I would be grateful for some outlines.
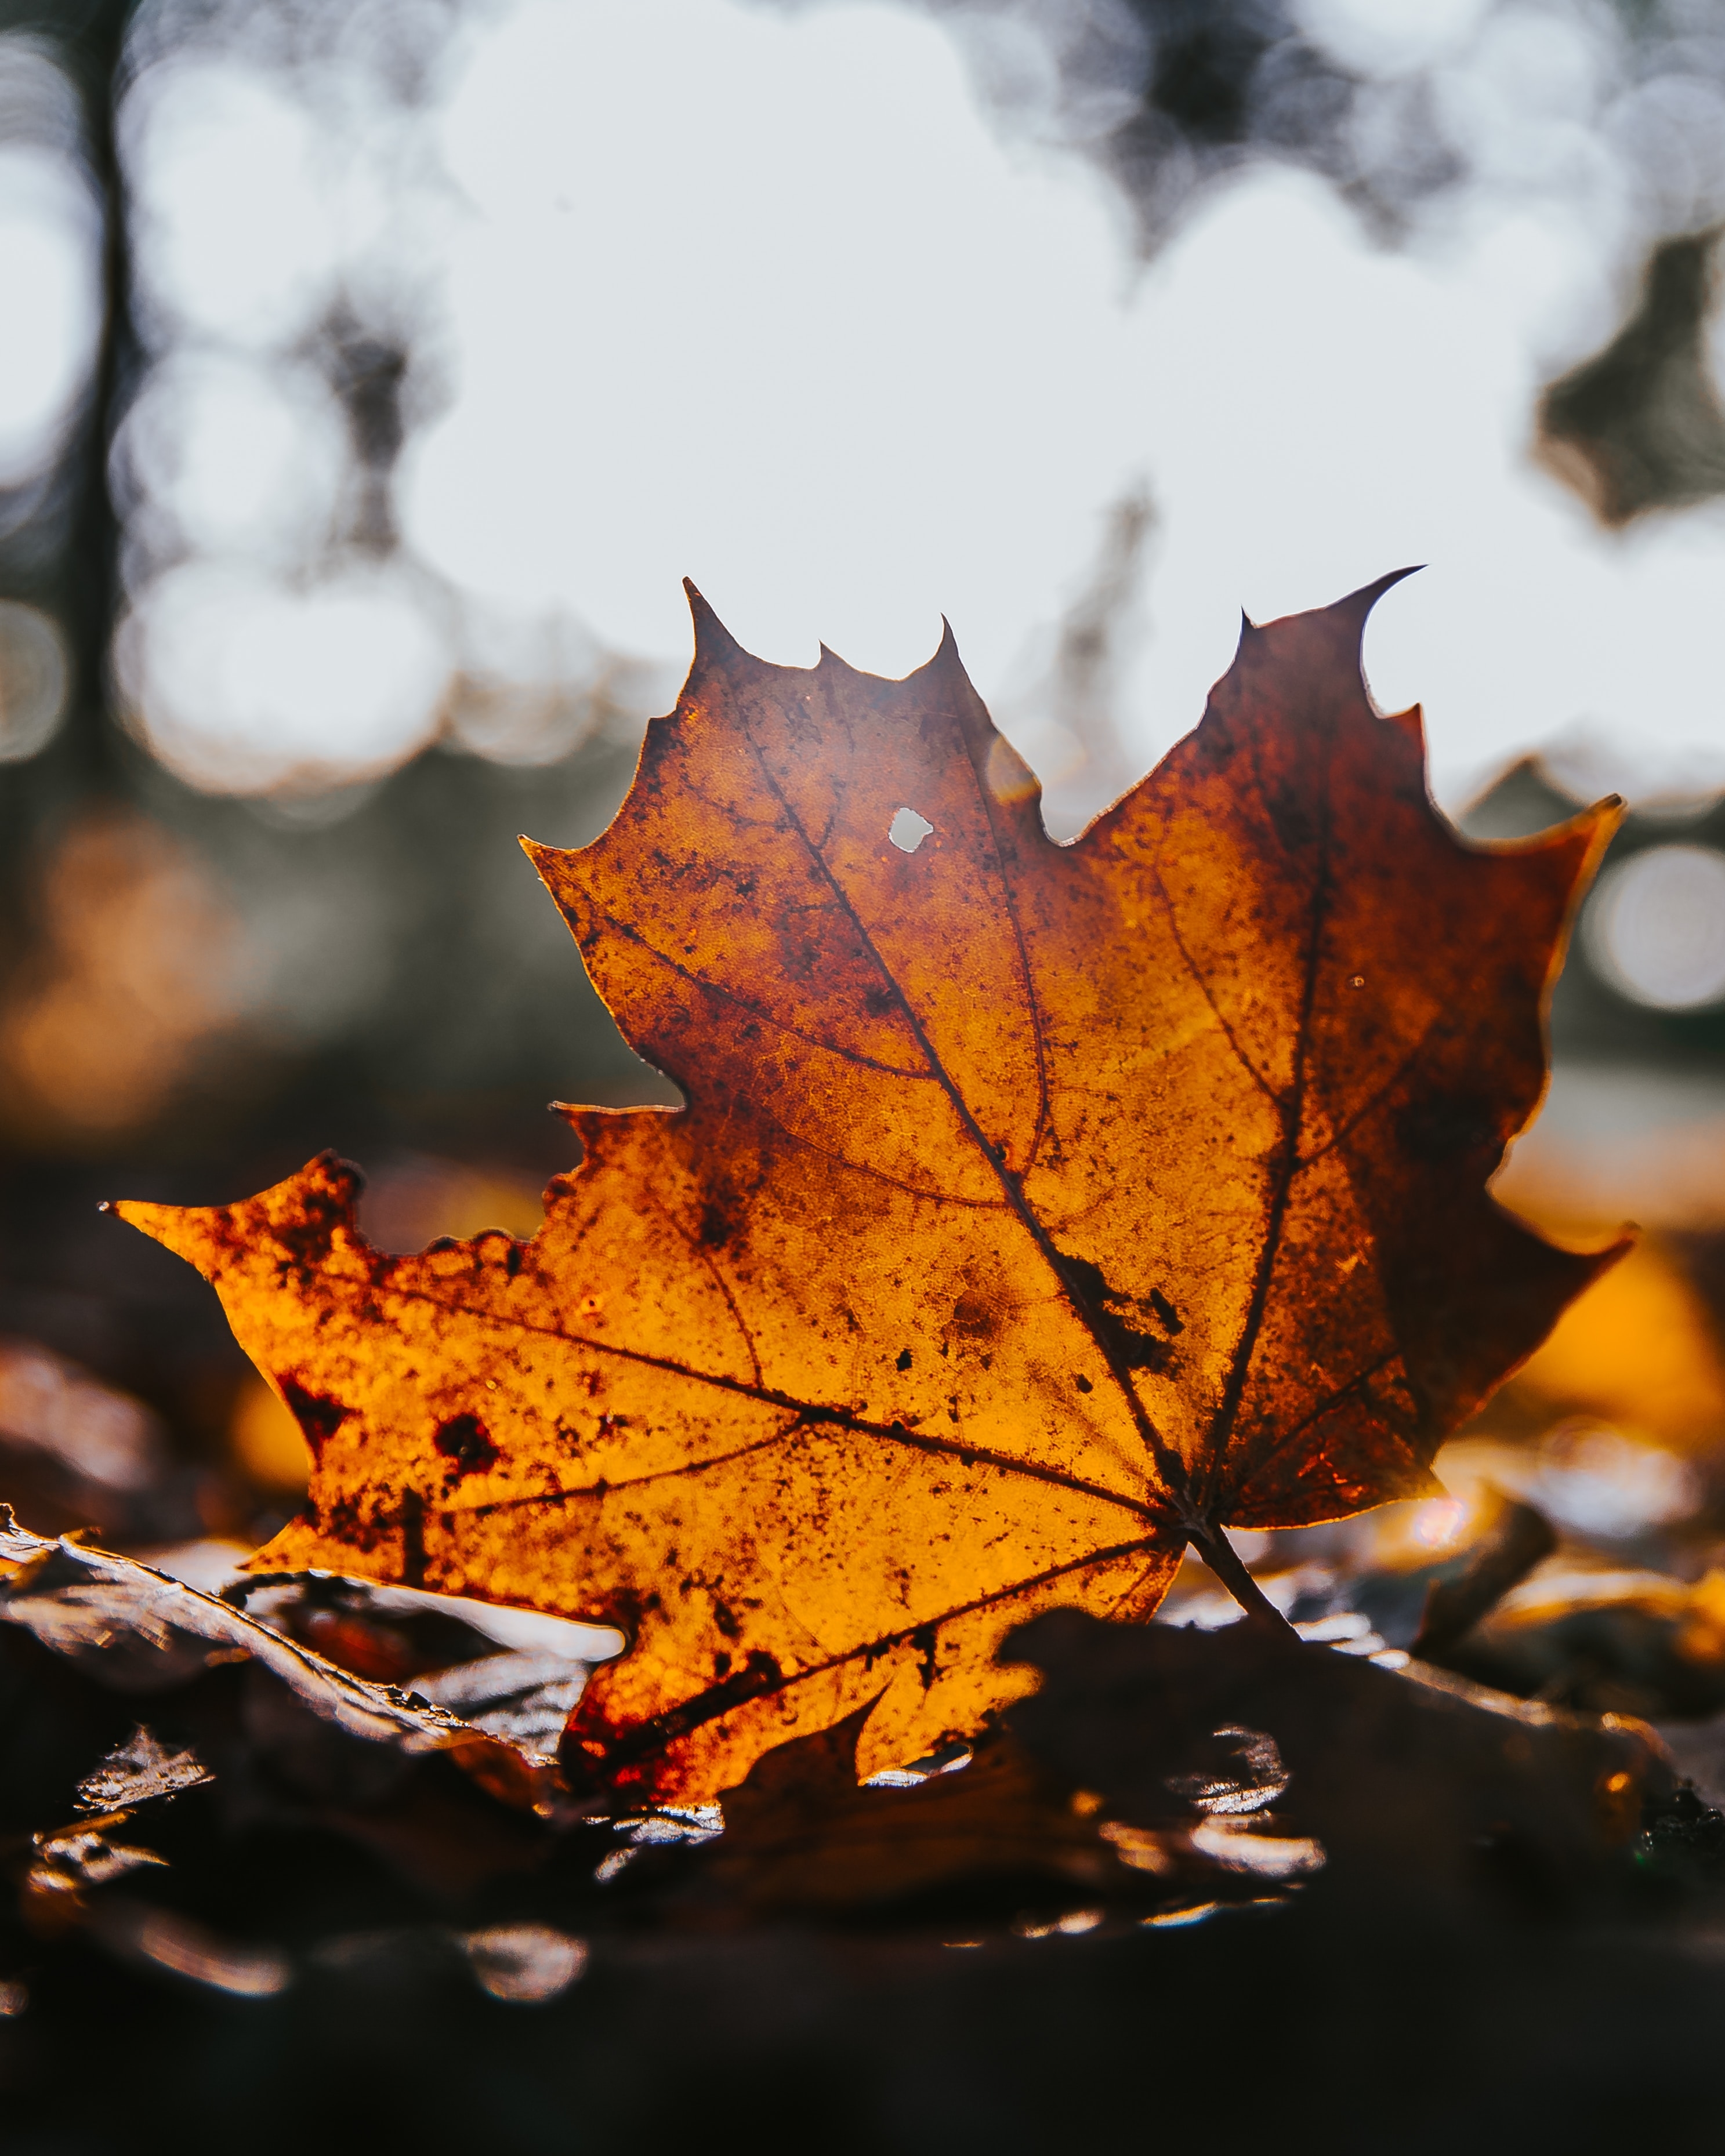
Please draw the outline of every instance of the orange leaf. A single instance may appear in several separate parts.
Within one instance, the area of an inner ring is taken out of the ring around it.
[[[865,1774],[971,1730],[1030,1681],[992,1660],[1006,1630],[1055,1603],[1125,1618],[1153,1609],[1189,1537],[1216,1549],[1216,1528],[1313,1522],[1429,1489],[1431,1454],[1608,1260],[1557,1250],[1494,1205],[1484,1186],[1543,1087],[1543,1004],[1570,911],[1614,823],[1608,806],[1532,842],[1471,847],[1429,804],[1416,713],[1382,720],[1363,692],[1358,638],[1379,584],[1327,610],[1247,630],[1199,729],[1070,847],[1045,837],[1034,779],[988,719],[951,644],[902,683],[860,675],[828,654],[811,672],[752,660],[695,598],[697,656],[676,711],[649,728],[632,793],[608,832],[579,853],[529,847],[624,1034],[685,1088],[682,1113],[569,1111],[586,1158],[550,1188],[545,1226],[526,1245],[500,1233],[388,1258],[357,1233],[354,1173],[330,1158],[234,1207],[119,1209],[215,1281],[241,1342],[297,1414],[316,1455],[309,1509],[257,1561],[408,1582],[623,1625],[632,1650],[598,1676],[572,1723],[565,1757],[639,1794],[689,1799],[737,1783],[764,1749],[875,1704],[858,1748]]]

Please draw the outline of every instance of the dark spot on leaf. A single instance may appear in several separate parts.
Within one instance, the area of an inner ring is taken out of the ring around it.
[[[393,1531],[393,1524],[362,1507],[358,1499],[345,1496],[315,1509],[315,1517],[320,1530],[367,1554],[379,1548]]]
[[[901,1372],[907,1371],[911,1368],[912,1361],[911,1352],[909,1348],[905,1348],[899,1354],[896,1361],[896,1368]]]
[[[1081,1394],[1089,1394],[1094,1390],[1092,1382],[1086,1377],[1081,1374],[1076,1377],[1075,1381],[1077,1389]]]
[[[302,1270],[318,1271],[328,1260],[335,1232],[350,1224],[353,1206],[365,1180],[357,1169],[328,1152],[313,1164],[328,1178],[327,1183],[311,1182],[303,1187],[300,1216],[278,1220],[272,1226],[275,1241]]]
[[[974,1292],[966,1292],[954,1306],[952,1324],[953,1331],[962,1337],[973,1339],[990,1339],[999,1329],[998,1317],[993,1308],[983,1296]]]
[[[1174,1353],[1168,1341],[1140,1330],[1122,1313],[1137,1312],[1142,1307],[1157,1308],[1155,1295],[1145,1304],[1111,1288],[1099,1266],[1091,1260],[1061,1253],[1060,1260],[1062,1273],[1080,1312],[1119,1368],[1127,1370],[1147,1368],[1159,1373],[1167,1370],[1174,1360]]]
[[[699,1240],[704,1247],[714,1249],[721,1248],[728,1242],[733,1231],[733,1223],[724,1208],[714,1201],[709,1201],[703,1212],[699,1231]]]
[[[315,1454],[353,1411],[334,1399],[313,1394],[292,1377],[280,1380],[283,1396]]]
[[[1159,1289],[1152,1287],[1147,1298],[1149,1305],[1170,1334],[1178,1335],[1185,1330],[1183,1322],[1173,1305]]]
[[[438,1451],[452,1463],[458,1475],[463,1476],[490,1467],[500,1456],[485,1426],[471,1413],[461,1413],[440,1424],[433,1440]]]
[[[1309,854],[1318,842],[1320,828],[1312,806],[1301,790],[1291,786],[1268,790],[1266,799],[1272,827],[1288,855],[1296,857]]]

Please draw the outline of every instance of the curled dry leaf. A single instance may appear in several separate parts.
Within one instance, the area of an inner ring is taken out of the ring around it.
[[[587,1667],[553,1656],[522,1651],[490,1656],[420,1678],[417,1687],[423,1697],[459,1714],[468,1726],[499,1738],[520,1753],[530,1766],[550,1768],[555,1766],[561,1734],[582,1693],[587,1676]]]
[[[419,1697],[355,1676],[232,1606],[130,1558],[31,1534],[0,1507],[0,1623],[18,1625],[108,1689],[141,1697],[171,1691],[225,1661],[251,1660],[279,1681],[311,1714],[349,1737],[410,1755],[454,1750],[484,1773],[488,1763],[506,1774],[514,1755],[454,1714]],[[204,1778],[193,1762],[174,1779],[175,1762],[141,1728],[126,1751],[103,1762],[101,1774],[167,1777],[157,1794]],[[130,1804],[142,1800],[138,1791],[125,1796],[95,1777],[88,1786],[91,1797]]]
[[[1123,1618],[1153,1610],[1189,1540],[1227,1568],[1221,1527],[1299,1524],[1426,1491],[1435,1446],[1531,1348],[1605,1261],[1554,1249],[1494,1205],[1485,1185],[1542,1095],[1543,1002],[1571,910],[1613,825],[1609,807],[1525,843],[1468,845],[1429,803],[1417,714],[1381,718],[1364,693],[1358,640],[1379,584],[1326,610],[1251,629],[1195,732],[1070,846],[1045,836],[1034,778],[990,722],[947,641],[905,681],[753,660],[696,598],[696,658],[676,710],[649,727],[631,794],[607,833],[578,853],[529,847],[624,1034],[685,1089],[684,1112],[570,1112],[586,1158],[551,1187],[544,1228],[525,1245],[500,1232],[395,1258],[368,1247],[354,1224],[355,1172],[328,1158],[243,1204],[118,1209],[216,1283],[239,1340],[297,1415],[317,1455],[308,1510],[257,1561],[394,1580],[622,1625],[632,1650],[596,1677],[572,1722],[565,1761],[634,1796],[693,1799],[737,1783],[764,1749],[877,1702],[858,1747],[865,1774],[923,1753],[1027,1687],[993,1652],[1007,1629],[1056,1603]]]

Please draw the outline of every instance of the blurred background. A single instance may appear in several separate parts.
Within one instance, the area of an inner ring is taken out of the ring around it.
[[[1565,1235],[1599,1240],[1632,1217],[1650,1232],[1464,1438],[1455,1471],[1537,1502],[1595,1573],[1649,1565],[1696,1593],[1725,1554],[1725,327],[1716,288],[1725,193],[1725,0],[0,0],[0,1468],[28,1524],[139,1549],[263,1536],[294,1507],[304,1449],[190,1270],[97,1212],[109,1196],[212,1203],[252,1193],[331,1145],[365,1166],[368,1230],[390,1250],[498,1224],[526,1235],[570,1142],[544,1103],[668,1098],[615,1034],[515,837],[576,845],[602,829],[625,789],[644,718],[670,704],[689,654],[685,572],[756,652],[805,665],[823,639],[857,665],[900,675],[929,655],[945,612],[980,690],[1045,781],[1050,829],[1068,837],[1195,721],[1239,624],[1325,602],[1407,562],[1429,565],[1378,608],[1366,661],[1380,704],[1425,703],[1439,799],[1476,836],[1532,832],[1610,788],[1632,804],[1558,993],[1552,1099],[1505,1172],[1504,1196]],[[1465,1506],[1418,1530],[1419,1562],[1462,1543]],[[1672,1617],[1725,1671],[1725,1578],[1718,1620]]]

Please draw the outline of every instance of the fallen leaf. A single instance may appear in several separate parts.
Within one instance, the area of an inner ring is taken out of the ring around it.
[[[123,1810],[208,1783],[213,1777],[193,1749],[164,1745],[145,1724],[136,1726],[131,1737],[105,1756],[98,1768],[78,1784],[76,1804],[80,1811],[103,1812]]]
[[[0,1338],[0,1484],[8,1502],[54,1532],[93,1525],[103,1537],[132,1542],[166,1538],[196,1527],[190,1478],[173,1458],[161,1424],[142,1404],[32,1340]]]
[[[542,1653],[506,1652],[466,1662],[418,1680],[418,1690],[430,1702],[458,1712],[467,1725],[495,1737],[521,1753],[531,1767],[554,1768],[562,1730],[579,1700],[588,1675],[588,1666]]]
[[[1097,1791],[1115,1817],[1152,1829],[1179,1822],[1217,1784],[1214,1760],[1245,1762],[1267,1738],[1281,1833],[1312,1836],[1322,1850],[1321,1892],[1358,1902],[1417,1901],[1454,1910],[1468,1897],[1510,1903],[1579,1893],[1630,1845],[1647,1801],[1668,1796],[1674,1777],[1653,1732],[1634,1721],[1579,1715],[1506,1696],[1418,1664],[1394,1671],[1266,1628],[1237,1623],[1213,1632],[1164,1625],[1131,1629],[1103,1625],[1078,1610],[1047,1613],[1008,1638],[1002,1652],[1042,1672],[1040,1691],[1010,1710],[1011,1732],[1050,1775]]]
[[[1480,1623],[1440,1652],[1445,1665],[1479,1682],[1580,1710],[1635,1715],[1652,1719],[1707,1717],[1725,1707],[1725,1573],[1714,1569],[1692,1583],[1657,1572],[1594,1567],[1550,1567],[1513,1589]]]
[[[132,1559],[30,1534],[0,1506],[0,1623],[27,1630],[44,1646],[105,1687],[128,1695],[151,1695],[173,1690],[223,1662],[255,1662],[306,1713],[348,1739],[384,1747],[408,1757],[444,1751],[510,1759],[506,1748],[457,1716],[418,1695],[364,1681],[238,1609]],[[141,1773],[151,1765],[141,1750],[134,1763]],[[121,1768],[126,1762],[110,1757],[103,1769]]]
[[[722,1929],[787,1917],[845,1922],[956,1911],[996,1922],[1027,1908],[1058,1918],[1082,1901],[1135,1911],[1230,1895],[1230,1881],[1178,1838],[1139,1835],[1098,1816],[1100,1801],[1056,1779],[1014,1742],[997,1732],[982,1740],[972,1760],[892,1786],[858,1785],[855,1750],[870,1710],[867,1705],[832,1728],[793,1740],[759,1758],[740,1787],[723,1793],[721,1835],[641,1851],[621,1876],[655,1912],[682,1924]]]
[[[491,1928],[462,1936],[459,1941],[476,1981],[487,1994],[508,2004],[541,2005],[557,1997],[583,1974],[588,1957],[585,1943],[543,1925],[523,1923]]]
[[[1417,713],[1381,718],[1363,690],[1358,639],[1380,583],[1327,610],[1250,628],[1197,731],[1070,847],[1046,838],[1034,778],[992,726],[947,640],[904,682],[863,676],[827,654],[812,672],[766,665],[742,652],[697,598],[696,662],[675,712],[649,726],[632,792],[607,833],[580,853],[529,847],[624,1034],[685,1089],[683,1113],[569,1111],[586,1152],[528,1244],[500,1232],[391,1258],[356,1227],[357,1173],[328,1157],[244,1204],[117,1209],[215,1282],[240,1342],[295,1413],[316,1456],[308,1509],[256,1561],[402,1582],[621,1625],[632,1650],[594,1681],[570,1726],[565,1764],[636,1799],[711,1796],[777,1743],[831,1726],[878,1696],[858,1748],[865,1774],[925,1753],[1026,1689],[993,1655],[1007,1629],[1055,1603],[1126,1619],[1153,1610],[1189,1539],[1250,1597],[1220,1528],[1312,1522],[1431,1488],[1431,1454],[1610,1259],[1558,1250],[1495,1205],[1484,1187],[1544,1086],[1542,1010],[1572,907],[1614,824],[1609,806],[1535,839],[1479,847],[1459,839],[1427,798]]]
[[[497,1644],[464,1620],[457,1609],[437,1607],[434,1599],[313,1573],[285,1576],[241,1577],[224,1590],[223,1599],[280,1633],[313,1650],[320,1657],[372,1682],[412,1687],[427,1697],[419,1679],[427,1672],[443,1671],[497,1654]]]

